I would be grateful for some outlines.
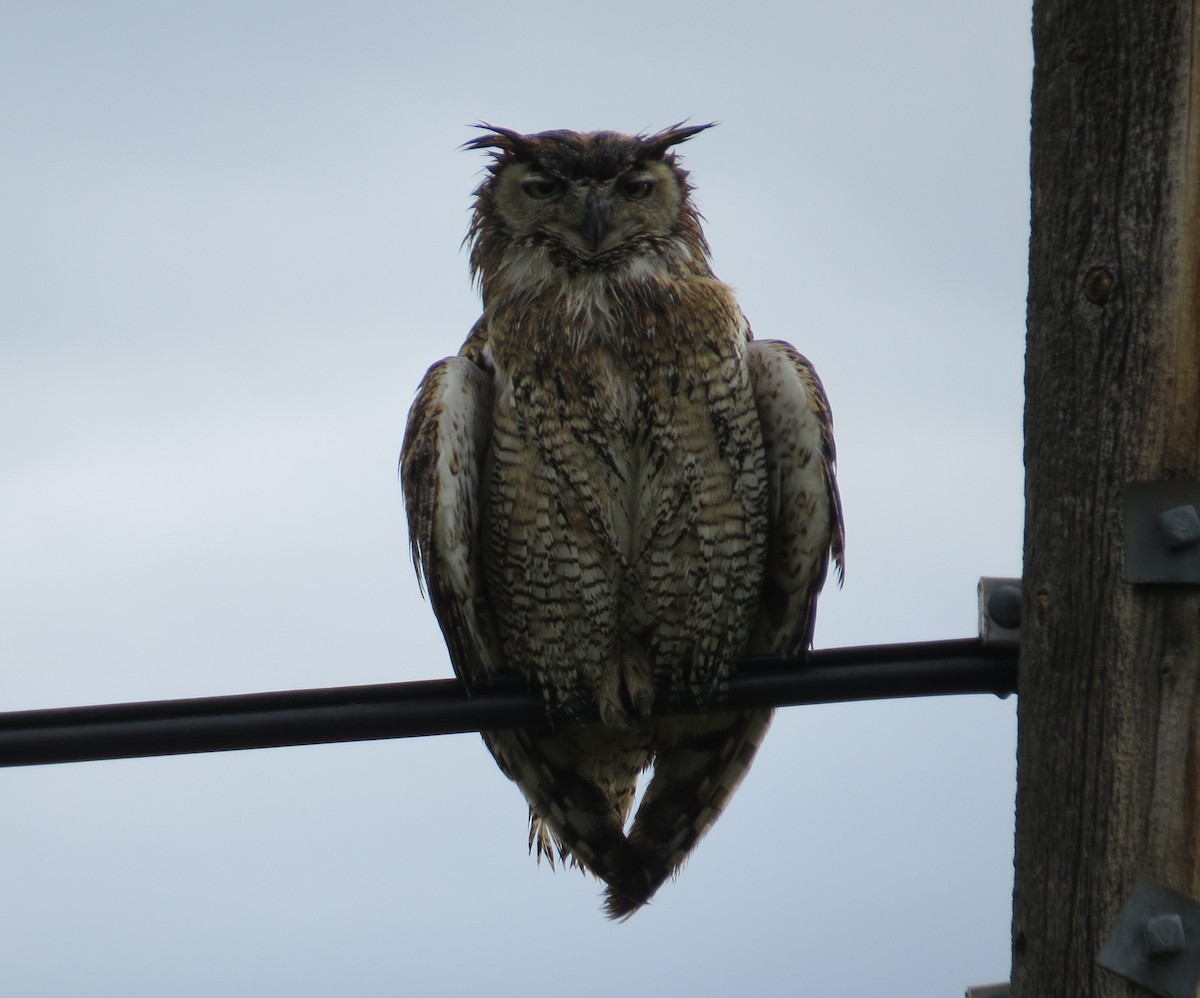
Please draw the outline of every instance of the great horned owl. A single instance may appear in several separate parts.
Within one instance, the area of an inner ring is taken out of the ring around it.
[[[468,684],[515,672],[541,693],[560,722],[552,728],[487,732],[484,739],[503,772],[519,785],[530,807],[530,851],[580,864],[607,883],[605,911],[617,919],[636,912],[683,862],[723,809],[753,760],[772,716],[768,709],[651,718],[656,689],[675,701],[697,699],[719,712],[722,688],[742,654],[801,653],[811,642],[815,604],[831,555],[841,573],[843,545],[829,406],[813,367],[785,341],[755,341],[731,290],[715,278],[686,173],[670,149],[710,126],[675,126],[653,135],[557,131],[528,135],[493,127],[466,145],[492,154],[468,233],[472,274],[482,289],[483,313],[456,356],[436,362],[422,381],[406,430],[401,468],[413,552],[459,676]],[[628,825],[639,775],[654,770],[636,814]]]

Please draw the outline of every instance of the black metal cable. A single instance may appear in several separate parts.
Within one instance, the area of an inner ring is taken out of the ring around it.
[[[18,766],[420,736],[546,724],[551,720],[542,701],[517,681],[505,680],[469,691],[453,679],[416,682],[34,710],[0,713],[0,766]],[[978,638],[961,640],[834,649],[813,652],[807,659],[756,658],[743,660],[721,709],[824,703],[903,697],[988,693],[1003,697],[1016,692],[1017,648],[985,646]]]

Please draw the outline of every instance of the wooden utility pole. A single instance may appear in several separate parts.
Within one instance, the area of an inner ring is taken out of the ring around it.
[[[1200,585],[1138,585],[1128,582],[1123,493],[1127,482],[1200,481],[1200,0],[1035,0],[1032,138],[1032,229],[1028,313],[1024,612],[1021,650],[1012,994],[1021,998],[1129,998],[1150,993],[1096,964],[1097,955],[1140,874],[1192,897],[1200,897]]]

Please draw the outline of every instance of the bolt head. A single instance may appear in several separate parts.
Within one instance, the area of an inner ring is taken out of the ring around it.
[[[1159,516],[1159,525],[1166,545],[1173,550],[1200,542],[1200,516],[1193,505],[1184,505],[1162,512]]]
[[[1170,956],[1182,953],[1185,948],[1185,936],[1181,915],[1172,913],[1153,916],[1147,920],[1144,931],[1146,947],[1151,956]]]
[[[1022,594],[1019,587],[1011,585],[1003,585],[998,587],[988,596],[986,607],[988,615],[995,624],[1008,629],[1016,629],[1020,627]]]

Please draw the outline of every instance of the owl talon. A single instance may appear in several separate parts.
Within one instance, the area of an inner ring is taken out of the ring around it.
[[[625,690],[631,709],[631,713],[640,718],[649,718],[655,698],[655,692],[653,684],[648,675],[640,671],[626,671],[624,678],[625,682]]]
[[[602,674],[597,693],[597,699],[601,720],[605,725],[623,730],[631,730],[636,719],[649,718],[655,697],[651,666],[645,653],[635,644],[628,643],[615,657],[609,668]]]
[[[613,693],[607,692],[600,695],[598,703],[601,722],[607,727],[623,731],[633,731],[633,725],[618,697]]]

